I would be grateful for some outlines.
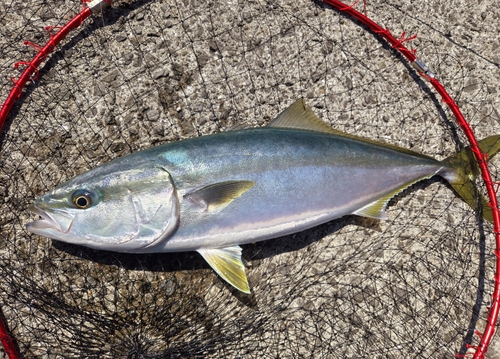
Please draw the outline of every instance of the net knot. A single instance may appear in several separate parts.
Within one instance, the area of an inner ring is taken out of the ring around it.
[[[470,357],[474,354],[472,353],[459,353],[455,354],[455,356],[457,359],[472,358]]]
[[[39,51],[40,51],[44,48],[43,47],[39,45],[34,43],[27,40],[23,42],[25,43],[24,44],[33,48]]]
[[[416,34],[409,37],[405,37],[407,32],[403,31],[399,38],[398,37],[397,42],[391,46],[399,51],[405,50],[406,49],[403,43],[413,40],[417,38],[417,36]],[[416,49],[411,49],[413,50],[409,50],[414,56],[416,53]]]
[[[342,4],[344,5],[342,8],[342,6],[338,8],[340,11],[345,11],[351,9],[353,9],[360,1],[361,0],[357,0],[352,3],[353,4],[348,5]],[[363,12],[366,17],[367,15],[367,9],[366,0],[363,0]]]
[[[500,273],[495,273],[494,278],[495,281],[500,283]],[[497,253],[494,254],[497,255]],[[496,250],[495,251],[496,253]]]
[[[30,62],[24,61],[19,61],[14,64],[14,68],[17,69],[18,69],[20,65],[26,66],[31,69],[32,72],[34,72],[34,77],[31,78],[32,81],[35,81],[39,76],[39,69]]]
[[[54,29],[60,29],[63,27],[59,26],[46,26],[45,29],[49,34],[49,37],[52,39],[54,35],[52,34],[54,33],[52,33]]]
[[[467,349],[475,349],[473,350],[477,349],[477,346],[469,344],[470,343],[466,343],[465,346]]]
[[[387,28],[386,28],[382,30],[374,30],[374,32],[381,35],[386,38],[392,36],[392,35],[389,29]]]

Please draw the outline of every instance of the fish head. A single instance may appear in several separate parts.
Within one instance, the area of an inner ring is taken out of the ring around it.
[[[97,168],[73,179],[57,187],[35,200],[29,209],[42,218],[27,225],[27,230],[35,234],[61,241],[97,249],[124,252],[141,252],[162,242],[170,237],[176,231],[179,221],[179,203],[175,186],[169,173],[162,168],[141,168],[113,171]]]

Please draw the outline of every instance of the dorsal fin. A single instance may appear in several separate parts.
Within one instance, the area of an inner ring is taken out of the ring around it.
[[[333,129],[318,117],[305,103],[304,99],[301,98],[297,100],[267,125],[269,127],[293,129],[297,129],[328,133],[336,133]]]
[[[397,146],[388,144],[353,135],[331,128],[328,124],[321,120],[305,103],[304,99],[300,98],[291,105],[267,125],[269,127],[304,130],[326,133],[335,135],[372,144],[394,150],[421,158],[432,159],[434,158]]]
[[[225,132],[236,131],[238,131],[250,128],[248,123],[246,122],[242,122],[244,123],[239,123],[232,126],[226,129]]]

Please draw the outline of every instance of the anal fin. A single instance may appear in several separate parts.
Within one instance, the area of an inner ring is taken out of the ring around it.
[[[241,259],[241,246],[234,246],[230,247],[215,249],[199,249],[198,251],[218,275],[222,277],[226,281],[237,289],[245,293],[250,294],[250,290],[246,275],[244,266]]]
[[[388,218],[385,211],[386,207],[392,196],[386,198],[384,195],[384,197],[361,208],[354,212],[353,214],[364,217],[376,219],[381,220],[385,220]]]
[[[362,207],[354,212],[353,214],[365,217],[381,220],[385,220],[388,218],[385,211],[389,201],[395,196],[414,184],[422,180],[431,178],[436,174],[434,173],[428,176],[424,176],[413,181],[406,183],[371,203]]]

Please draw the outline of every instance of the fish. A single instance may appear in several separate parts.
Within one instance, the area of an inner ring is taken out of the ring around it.
[[[386,207],[392,198],[417,182],[436,176],[444,178],[461,198],[488,221],[493,221],[492,209],[476,187],[474,181],[479,172],[473,153],[468,147],[441,161],[410,150],[345,133],[333,128],[316,116],[303,99],[299,99],[264,127],[240,129],[172,142],[117,158],[77,176],[37,198],[29,209],[40,218],[26,225],[29,232],[56,240],[101,250],[134,253],[151,253],[197,251],[221,278],[242,292],[251,294],[242,257],[241,245],[289,235],[347,215],[355,215],[382,220],[387,219]],[[500,135],[494,135],[479,142],[480,149],[490,158],[500,150]]]

